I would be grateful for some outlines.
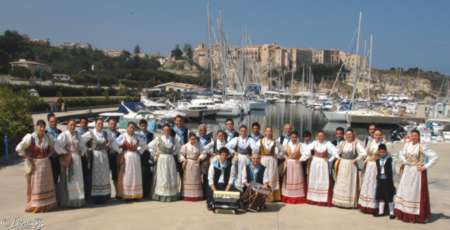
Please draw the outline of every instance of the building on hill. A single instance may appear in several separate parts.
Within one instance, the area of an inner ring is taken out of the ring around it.
[[[30,61],[25,59],[20,59],[17,61],[10,62],[12,69],[19,67],[22,67],[27,69],[30,70],[31,73],[44,72],[42,71],[51,72],[51,68],[46,64],[34,61]]]
[[[197,85],[184,83],[174,82],[168,82],[166,83],[165,83],[157,85],[154,87],[152,88],[158,88],[162,90],[164,92],[169,92],[171,91],[183,93],[190,92],[201,92],[206,90],[206,89],[202,87]]]

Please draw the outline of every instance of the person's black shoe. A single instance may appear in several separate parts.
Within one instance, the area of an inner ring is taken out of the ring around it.
[[[395,215],[394,214],[390,214],[392,215],[389,215],[390,220],[391,219],[395,219]]]
[[[374,217],[380,217],[384,215],[382,214],[380,214],[376,212],[374,213],[373,214]]]

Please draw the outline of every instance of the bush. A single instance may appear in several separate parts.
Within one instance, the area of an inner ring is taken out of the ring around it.
[[[38,98],[30,96],[28,92],[24,90],[22,90],[15,92],[11,89],[5,86],[0,86],[0,131],[2,141],[3,139],[3,135],[6,134],[8,135],[10,142],[9,147],[10,153],[12,152],[14,147],[21,139],[25,134],[31,132],[33,129],[32,119],[31,115],[31,111],[36,102]],[[3,152],[4,146],[3,141],[0,142],[1,149]]]
[[[29,79],[32,75],[32,74],[27,68],[23,67],[13,67],[15,68],[11,68],[10,72],[8,73],[12,76],[25,79]]]

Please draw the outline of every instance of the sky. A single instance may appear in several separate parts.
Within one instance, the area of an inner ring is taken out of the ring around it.
[[[248,34],[252,44],[277,43],[283,47],[294,48],[335,48],[345,51],[351,50],[352,39],[356,30],[359,12],[362,11],[362,40],[369,40],[369,34],[373,34],[373,64],[374,68],[406,67],[415,67],[450,74],[450,0],[308,0],[210,0],[213,22],[222,11],[225,32],[230,41],[239,44],[243,33]],[[0,11],[0,32],[7,30],[14,30],[37,39],[50,39],[50,43],[75,42],[88,42],[96,48],[105,49],[124,49],[132,51],[135,45],[139,44],[143,52],[150,53],[160,53],[167,56],[176,44],[190,43],[194,46],[207,39],[207,10],[208,0],[75,0],[2,0]]]

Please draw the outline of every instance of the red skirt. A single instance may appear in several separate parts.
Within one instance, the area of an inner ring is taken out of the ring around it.
[[[396,218],[405,222],[418,223],[425,223],[425,221],[431,217],[431,213],[429,195],[428,185],[427,178],[427,174],[426,170],[425,170],[421,172],[420,198],[420,204],[419,215],[416,215],[408,213],[403,212],[399,209],[395,209],[395,214]]]

